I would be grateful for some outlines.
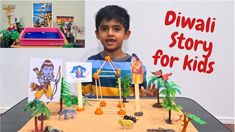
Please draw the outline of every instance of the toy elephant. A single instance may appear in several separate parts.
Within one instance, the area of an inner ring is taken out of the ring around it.
[[[70,118],[68,117],[74,118],[76,114],[76,111],[73,109],[65,109],[61,111],[59,115],[59,120],[61,116],[64,116],[64,120],[65,118],[66,120]]]

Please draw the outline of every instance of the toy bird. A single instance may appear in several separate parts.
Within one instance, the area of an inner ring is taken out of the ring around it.
[[[151,73],[156,76],[160,78],[161,77],[164,81],[168,80],[169,76],[173,75],[171,74],[173,73],[167,73],[163,75],[162,72],[162,70],[157,70],[159,71],[151,72]]]

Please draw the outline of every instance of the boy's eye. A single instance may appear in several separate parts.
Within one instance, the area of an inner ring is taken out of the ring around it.
[[[102,31],[105,31],[109,28],[105,27],[100,27],[101,32]]]
[[[116,27],[115,26],[114,31],[120,31],[122,29],[120,27]]]

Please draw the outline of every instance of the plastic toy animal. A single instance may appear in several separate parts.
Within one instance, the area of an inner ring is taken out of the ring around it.
[[[132,120],[135,124],[137,120],[136,117],[129,115],[125,115],[123,119],[126,120]]]
[[[131,120],[120,119],[118,123],[123,127],[121,128],[125,128],[128,129],[133,128],[133,121]]]
[[[61,130],[52,126],[46,126],[44,132],[63,132],[63,130]]]
[[[65,118],[66,120],[70,118],[68,117],[74,118],[76,114],[76,111],[73,109],[65,109],[61,111],[59,115],[59,120],[62,115],[64,116],[64,120]]]

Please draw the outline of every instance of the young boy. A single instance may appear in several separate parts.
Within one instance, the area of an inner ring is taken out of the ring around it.
[[[130,18],[129,15],[125,9],[116,5],[111,5],[103,7],[99,10],[96,16],[95,23],[96,21],[96,29],[95,33],[98,40],[100,40],[100,41],[103,46],[103,51],[99,53],[88,58],[88,61],[92,62],[93,72],[97,72],[95,71],[100,68],[104,61],[104,57],[106,56],[110,56],[115,65],[122,70],[122,77],[127,75],[127,76],[131,74],[130,72],[130,68],[131,56],[123,51],[122,48],[123,41],[128,39],[131,33],[129,29],[130,22]],[[118,96],[117,80],[113,77],[109,77],[111,78],[100,78],[102,88],[102,92],[103,96]],[[84,90],[83,91],[85,94],[95,90],[94,80],[93,83],[84,86]],[[109,71],[113,69],[108,65],[110,64],[106,64],[103,69]],[[145,82],[146,84],[146,79]]]

